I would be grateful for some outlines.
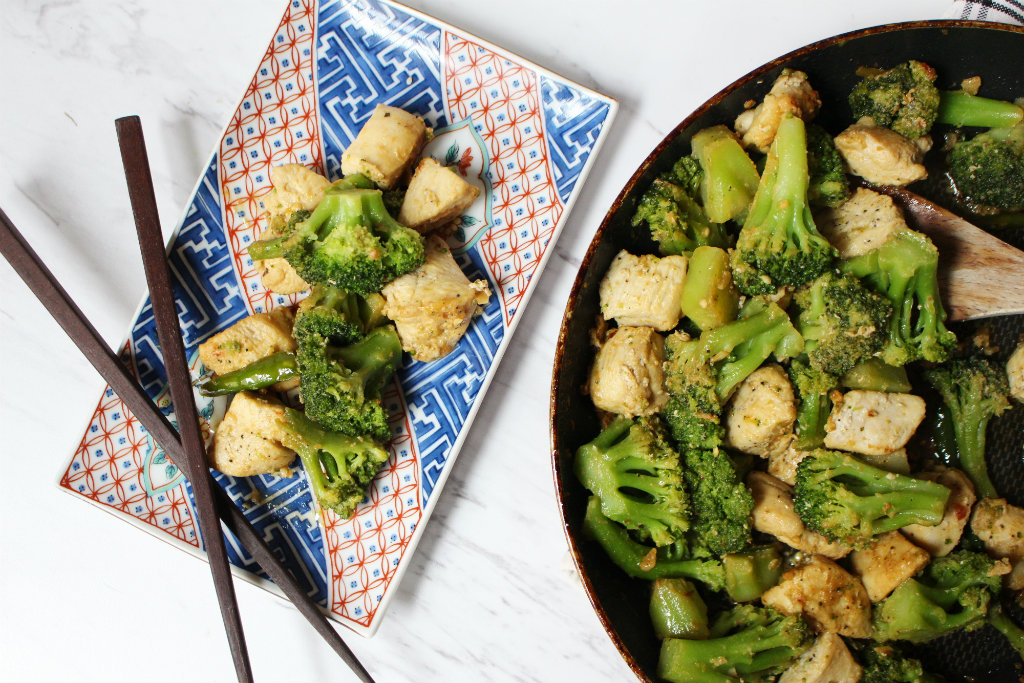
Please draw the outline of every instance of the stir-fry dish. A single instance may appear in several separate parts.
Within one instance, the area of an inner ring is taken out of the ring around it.
[[[914,60],[885,71],[865,70],[848,99],[857,121],[835,136],[813,123],[822,101],[804,72],[785,70],[760,103],[751,102],[730,127],[717,125],[693,134],[691,152],[653,182],[640,199],[632,223],[649,227],[655,253],[618,253],[600,284],[600,319],[592,334],[596,351],[587,389],[604,429],[574,454],[575,475],[590,493],[583,528],[627,576],[651,581],[649,612],[662,649],[657,674],[668,682],[778,681],[784,683],[922,682],[939,680],[906,650],[907,645],[991,624],[1024,656],[1024,633],[1000,607],[1000,596],[1024,589],[1024,510],[1001,498],[986,465],[986,430],[1024,394],[1024,346],[1018,346],[1006,366],[948,328],[937,282],[938,250],[927,236],[911,228],[892,199],[872,186],[909,184],[923,178],[933,124],[949,129],[945,154],[950,184],[964,204],[987,216],[1019,217],[1024,205],[1024,121],[1020,104],[981,98],[976,78],[954,91],[938,90],[934,69]],[[949,462],[915,448],[911,438],[934,409],[951,428]]]
[[[242,477],[263,474],[291,475],[290,465],[298,453],[319,506],[350,518],[389,455],[385,445],[393,432],[381,397],[402,361],[404,351],[425,363],[450,354],[491,295],[486,280],[470,281],[458,266],[443,236],[480,193],[455,171],[419,155],[431,132],[420,118],[399,109],[380,105],[342,156],[343,178],[334,182],[298,164],[272,168],[273,190],[265,201],[267,229],[248,249],[266,289],[281,294],[308,293],[295,309],[286,306],[251,315],[208,339],[198,350],[209,376],[199,386],[205,395],[233,394],[230,405],[215,431],[209,451],[211,465],[225,474]],[[288,399],[297,390],[297,403]]]

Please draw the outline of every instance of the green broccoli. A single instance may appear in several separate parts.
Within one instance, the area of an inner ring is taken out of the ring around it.
[[[692,514],[691,529],[699,542],[717,556],[742,550],[751,544],[751,516],[754,506],[753,498],[731,458],[725,450],[688,449],[683,452],[683,473],[689,491]]]
[[[369,485],[381,467],[389,458],[388,452],[369,439],[329,431],[317,424],[300,411],[286,407],[285,411],[290,429],[283,439],[283,445],[297,452],[303,462],[313,493],[321,506],[345,518],[351,517],[358,503],[362,500]]]
[[[1005,636],[1008,642],[1016,651],[1021,658],[1024,659],[1024,632],[1004,611],[1001,605],[997,601],[990,606],[987,618],[988,623]]]
[[[969,209],[976,213],[992,213],[1001,210],[1024,211],[1024,122],[1009,128],[992,129],[969,140],[956,143],[948,155],[949,175],[956,192]]]
[[[802,120],[793,116],[785,116],[780,123],[778,131],[769,151],[764,172],[738,238],[736,248],[740,259],[770,280],[772,290],[783,285],[798,286],[810,281],[825,271],[836,257],[836,250],[818,231],[813,221],[807,198],[809,182],[805,128]],[[738,288],[747,295],[763,293],[764,286],[756,286],[759,279],[733,274]]]
[[[857,278],[828,271],[794,292],[793,302],[799,311],[796,324],[805,341],[805,351],[813,369],[836,376],[842,375],[863,360],[876,354],[884,347],[894,308],[888,299],[867,289]]]
[[[808,200],[811,206],[817,208],[825,207],[836,208],[850,198],[851,193],[844,163],[834,143],[833,137],[817,124],[806,125],[806,138],[809,180],[808,191]]]
[[[996,562],[984,554],[962,550],[934,559],[918,576],[906,580],[881,602],[875,605],[872,622],[874,638],[879,641],[902,640],[913,642],[925,642],[959,630],[979,627],[984,621],[991,601],[1001,587],[1001,577],[994,572]]]
[[[868,464],[846,453],[821,449],[810,450],[798,465],[794,495],[794,506],[805,526],[831,539],[855,545],[864,545],[875,535],[898,529],[910,524],[936,525],[941,521],[950,490],[941,484],[887,471]]]
[[[678,455],[672,448],[659,420],[654,417],[633,419],[619,418],[600,433],[595,439],[579,448],[575,460],[575,473],[582,484],[599,498],[604,515],[634,531],[644,540],[652,540],[656,546],[665,546],[682,537],[689,528],[688,501]]]
[[[730,240],[722,224],[710,222],[702,209],[684,187],[664,178],[657,178],[642,196],[632,220],[634,226],[646,221],[662,255],[681,254],[691,252],[699,246],[727,246]]]
[[[586,533],[600,544],[611,560],[629,576],[649,580],[679,577],[701,581],[713,590],[719,591],[725,588],[723,565],[708,551],[688,538],[660,548],[647,545],[632,538],[626,528],[602,515],[600,502],[596,496],[591,496],[588,501],[583,525]]]
[[[388,321],[383,314],[384,298],[377,293],[360,296],[329,285],[317,284],[312,287],[310,296],[298,304],[292,335],[299,346],[304,346],[308,336],[314,336],[313,344],[319,344],[321,339],[334,346],[349,344],[359,340],[369,331]]]
[[[740,683],[746,681],[774,680],[773,676],[781,672],[812,643],[813,634],[800,615],[785,616],[770,608],[741,605],[719,615],[710,628],[709,638],[701,640],[670,638],[663,640],[658,666],[658,677],[673,683]]]
[[[983,97],[960,90],[960,91],[941,91],[936,122],[943,123],[958,127],[1008,128],[1024,121],[1024,109],[1015,103]]]
[[[783,559],[776,545],[763,545],[724,555],[722,559],[725,574],[726,590],[730,598],[737,602],[746,602],[759,599],[764,592],[777,584],[783,571]]]
[[[419,267],[425,259],[423,238],[419,233],[398,223],[386,211],[380,190],[346,189],[327,193],[311,214],[301,220],[290,222],[281,238],[253,243],[248,250],[254,260],[283,256],[306,282],[330,284],[356,294],[366,294],[377,292],[390,281]]]
[[[699,185],[701,204],[709,219],[715,223],[724,223],[729,220],[739,220],[749,207],[758,186],[759,178],[756,167],[734,134],[727,126],[719,125],[698,131],[691,140],[692,156],[698,160],[702,172]]]
[[[794,446],[799,449],[809,449],[822,446],[825,435],[825,427],[832,408],[831,392],[837,388],[837,380],[834,376],[816,369],[812,366],[805,356],[800,356],[789,361],[788,373],[798,401]]]
[[[988,474],[985,456],[985,446],[987,425],[992,418],[1009,409],[1009,387],[1005,372],[993,362],[986,359],[972,357],[967,359],[958,359],[924,370],[924,378],[940,395],[949,412],[955,436],[959,465],[970,478],[979,497],[998,497],[998,493]]]
[[[297,356],[300,373],[300,396],[308,416],[326,428],[357,436],[369,436],[379,441],[386,441],[392,433],[379,395],[401,362],[402,348],[393,324],[372,329],[361,341],[342,347],[332,346],[319,334],[309,334],[298,347]]]
[[[859,278],[874,291],[887,297],[893,305],[893,314],[889,325],[888,340],[879,357],[888,365],[899,366],[918,360],[942,363],[956,344],[956,336],[945,327],[946,313],[943,307],[937,282],[938,252],[931,240],[923,234],[909,230],[901,230],[879,247],[865,254],[841,262],[840,268],[843,272]]]
[[[691,638],[702,639],[707,637],[709,629],[707,608],[697,589],[687,578],[660,578],[653,581],[649,611],[655,634],[659,639],[673,638]]]
[[[872,642],[848,641],[851,650],[862,667],[861,683],[939,683],[941,679],[924,671],[920,661],[908,656],[897,646],[890,644],[879,644]]]
[[[298,366],[294,353],[279,352],[257,360],[237,370],[203,379],[196,387],[202,396],[214,396],[231,394],[243,391],[256,391],[299,376]]]
[[[934,83],[937,75],[931,65],[911,60],[887,70],[868,70],[851,92],[848,99],[854,118],[871,117],[877,125],[889,128],[907,138],[915,139],[928,133],[937,117],[940,101],[940,93]]]
[[[703,332],[699,338],[691,340],[685,334],[677,333],[669,336],[666,342],[666,389],[670,397],[663,415],[678,446],[683,449],[713,449],[721,443],[722,432],[720,416],[723,405],[740,383],[772,355],[779,361],[799,353],[803,347],[803,340],[784,311],[775,304],[754,298],[747,301],[736,320]]]

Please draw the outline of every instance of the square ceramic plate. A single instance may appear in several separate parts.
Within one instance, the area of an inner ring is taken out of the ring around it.
[[[191,198],[169,252],[185,344],[198,375],[197,345],[247,315],[298,301],[265,291],[245,249],[263,230],[260,201],[270,190],[269,167],[286,163],[303,163],[334,179],[340,176],[340,156],[379,102],[420,114],[436,133],[424,153],[452,166],[483,191],[449,242],[470,279],[487,278],[494,294],[453,353],[433,363],[406,361],[384,399],[392,420],[391,457],[350,521],[315,508],[301,468],[291,477],[234,478],[217,473],[217,479],[328,614],[361,635],[373,635],[448,475],[486,389],[615,114],[615,102],[444,23],[384,0],[292,0]],[[108,386],[59,485],[66,490],[195,555],[205,557],[188,483]],[[169,415],[164,373],[148,298],[143,300],[122,350],[146,389]],[[232,536],[228,550],[237,575],[279,593]],[[209,421],[219,406],[204,400],[199,409]]]

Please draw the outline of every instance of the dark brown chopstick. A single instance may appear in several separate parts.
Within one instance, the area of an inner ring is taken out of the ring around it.
[[[213,494],[205,458],[205,448],[199,425],[192,385],[181,332],[140,119],[136,116],[117,119],[115,124],[142,256],[158,338],[180,434],[186,472],[192,485],[198,519],[238,681],[242,683],[252,683],[253,676],[234,588],[231,570]]]
[[[0,252],[97,371],[175,464],[185,462],[178,433],[137,382],[128,367],[117,357],[31,248],[4,212],[0,208]],[[273,551],[223,489],[215,485],[213,489],[224,522],[261,567],[299,611],[363,683],[375,683],[371,677],[314,602],[279,561]]]

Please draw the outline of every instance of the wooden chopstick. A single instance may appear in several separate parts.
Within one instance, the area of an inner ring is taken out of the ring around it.
[[[0,252],[97,371],[174,463],[185,463],[179,434],[138,383],[131,371],[114,353],[32,249],[4,212],[0,208]],[[260,566],[306,619],[363,683],[374,683],[373,679],[354,655],[314,601],[308,596],[266,543],[261,533],[256,530],[223,489],[215,485],[213,490],[225,523]]]
[[[238,683],[252,683],[253,675],[236,598],[230,565],[214,499],[205,458],[205,448],[200,428],[175,300],[140,119],[136,116],[117,119],[115,124],[141,251],[157,333],[180,435],[187,475],[192,485],[198,521],[205,546]]]

